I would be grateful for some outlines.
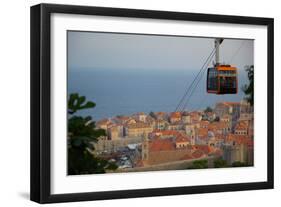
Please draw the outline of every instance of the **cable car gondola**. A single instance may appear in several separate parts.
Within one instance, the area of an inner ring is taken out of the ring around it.
[[[207,80],[206,87],[207,93],[218,94],[216,95],[229,94],[238,94],[238,83],[237,68],[233,66],[226,64],[220,64],[219,59],[219,47],[223,40],[222,38],[215,38],[215,46],[204,63],[194,79],[186,90],[183,96],[176,107],[175,112],[179,111],[183,112],[187,108],[187,104],[188,104],[198,85],[200,81],[204,75],[207,69]],[[214,56],[215,54],[215,62],[213,63],[213,67],[207,67]]]
[[[207,93],[222,94],[237,94],[238,90],[238,89],[237,68],[230,65],[221,65],[219,62],[219,45],[222,43],[223,39],[215,39],[216,59],[216,61],[213,67],[208,68],[207,75]]]

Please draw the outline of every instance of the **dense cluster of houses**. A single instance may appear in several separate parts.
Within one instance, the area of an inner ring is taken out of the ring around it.
[[[217,103],[213,109],[203,111],[177,112],[152,112],[148,114],[142,112],[127,116],[118,116],[101,120],[96,122],[96,127],[106,130],[107,136],[102,139],[111,142],[119,140],[129,140],[135,138],[140,138],[141,143],[137,143],[141,152],[135,163],[139,163],[135,166],[155,165],[167,162],[203,158],[213,155],[224,158],[229,165],[237,161],[253,165],[253,107],[245,100],[240,102],[223,102]]]

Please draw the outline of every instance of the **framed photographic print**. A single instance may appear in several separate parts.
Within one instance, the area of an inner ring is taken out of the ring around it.
[[[126,198],[246,190],[273,188],[273,25],[273,19],[269,18],[235,16],[111,8],[46,4],[31,6],[31,200],[44,203]]]

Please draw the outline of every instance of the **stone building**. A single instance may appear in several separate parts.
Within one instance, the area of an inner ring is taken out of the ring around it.
[[[253,165],[253,141],[249,136],[245,135],[243,135],[229,134],[227,138],[226,137],[226,141],[222,147],[223,151],[224,151],[223,156],[223,157],[227,162],[230,166],[233,162],[237,162],[237,161],[245,163],[248,165]]]
[[[108,128],[107,133],[108,131],[108,136],[109,140],[115,140],[119,138],[119,130],[117,126],[110,126],[112,127]]]
[[[156,120],[155,123],[155,129],[159,130],[163,130],[167,129],[167,128],[169,124],[167,121],[163,120]]]
[[[169,119],[170,123],[173,123],[171,124],[181,121],[181,113],[179,112],[172,112],[170,115]]]
[[[146,123],[138,122],[134,124],[130,124],[126,126],[125,127],[125,136],[130,137],[128,138],[133,137],[140,137],[144,135],[142,134],[147,134],[152,132],[153,131],[153,127]]]
[[[187,112],[183,112],[182,115],[182,120],[183,124],[190,124],[191,122],[191,117],[189,113]]]
[[[248,121],[239,121],[236,125],[234,129],[234,134],[241,135],[248,135],[249,126]]]
[[[232,163],[236,162],[240,162],[247,163],[248,159],[248,153],[246,145],[242,143],[243,144],[238,144],[232,143],[234,144],[228,144],[224,145],[223,150],[223,159],[226,160],[226,161],[228,165],[232,165]]]
[[[140,112],[134,115],[134,116],[136,120],[142,122],[146,122],[147,115],[143,112]]]
[[[188,146],[189,144],[190,146],[190,139],[188,137],[184,136],[177,136],[175,140],[175,144],[177,149],[180,148],[184,148]]]

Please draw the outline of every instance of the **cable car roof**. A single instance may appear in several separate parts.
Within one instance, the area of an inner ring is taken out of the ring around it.
[[[237,69],[238,68],[228,65],[218,65],[220,66],[216,66],[217,71],[218,70],[225,71],[236,71]]]

